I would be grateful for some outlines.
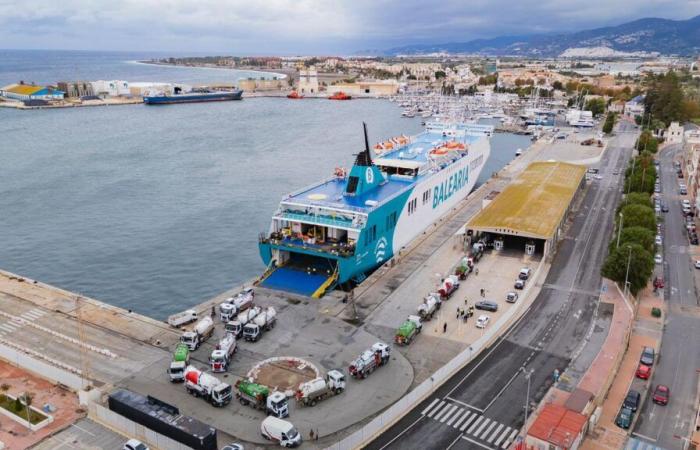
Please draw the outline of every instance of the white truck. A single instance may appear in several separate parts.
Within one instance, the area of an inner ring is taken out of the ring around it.
[[[169,316],[166,322],[171,326],[176,328],[190,323],[196,321],[198,318],[197,312],[192,309],[188,309],[188,310]]]
[[[246,341],[254,342],[258,341],[264,332],[270,330],[274,327],[276,320],[276,312],[273,307],[269,307],[257,315],[253,320],[248,322],[243,328],[243,336]]]
[[[253,288],[247,288],[234,296],[227,298],[224,302],[220,304],[219,309],[220,318],[222,322],[226,323],[232,320],[234,316],[253,306],[254,294]]]
[[[194,396],[203,398],[215,406],[223,406],[229,403],[232,398],[232,388],[229,384],[221,382],[215,377],[209,374],[203,372],[193,366],[188,366],[185,372],[185,387],[188,393]]]
[[[425,298],[423,303],[419,305],[417,310],[418,314],[422,320],[426,321],[432,319],[433,315],[440,309],[442,301],[441,300],[439,294],[433,294],[431,293]]]
[[[226,331],[233,334],[238,339],[242,338],[243,328],[245,325],[256,317],[262,310],[259,306],[255,306],[241,313],[239,313],[235,320],[228,322],[225,327]]]
[[[212,318],[208,316],[200,320],[194,327],[192,331],[185,331],[181,337],[181,342],[187,345],[190,350],[193,351],[197,349],[201,344],[211,337],[214,331],[214,324]]]
[[[292,448],[297,447],[302,443],[302,439],[301,435],[290,422],[281,419],[273,416],[269,416],[261,422],[261,435],[266,439],[277,443],[281,446],[287,448]]]
[[[212,372],[224,372],[228,370],[232,358],[237,348],[237,343],[234,335],[227,332],[226,336],[219,341],[216,347],[212,352],[209,359]]]
[[[388,345],[381,342],[376,342],[370,349],[365,351],[355,360],[349,365],[349,372],[354,378],[364,379],[375,370],[375,369],[388,363],[390,359],[390,348]]]
[[[307,406],[315,406],[317,402],[334,395],[338,395],[344,391],[346,387],[346,381],[344,376],[339,370],[332,370],[327,373],[326,378],[319,377],[307,382],[301,383],[295,395],[297,401]]]

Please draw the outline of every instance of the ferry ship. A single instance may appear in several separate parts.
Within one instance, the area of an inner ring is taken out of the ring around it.
[[[469,194],[490,154],[490,138],[494,130],[491,125],[427,123],[424,132],[412,137],[400,136],[374,146],[374,153],[370,149],[365,125],[365,149],[357,154],[350,172],[338,167],[332,177],[287,195],[273,216],[269,232],[259,236],[259,251],[267,269],[257,282],[263,286],[318,298],[334,287],[349,288],[359,283],[374,270],[386,262]]]
[[[144,104],[155,105],[166,104],[222,101],[241,100],[243,91],[237,89],[232,91],[209,91],[207,90],[193,91],[186,93],[176,93],[171,95],[163,93],[159,93],[154,95],[147,95],[143,97]]]

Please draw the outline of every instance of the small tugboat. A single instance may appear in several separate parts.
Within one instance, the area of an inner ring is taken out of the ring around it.
[[[329,100],[350,100],[352,97],[349,95],[341,91],[340,91],[336,93],[327,98],[331,99]]]
[[[303,99],[304,97],[305,96],[301,95],[296,91],[293,91],[287,95],[287,98],[290,99]]]

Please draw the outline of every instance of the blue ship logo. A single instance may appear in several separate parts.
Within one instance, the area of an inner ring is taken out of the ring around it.
[[[374,254],[375,252],[376,261],[377,263],[381,263],[383,261],[386,254],[386,248],[388,244],[388,242],[386,238],[385,237],[381,237],[378,241],[375,247]]]

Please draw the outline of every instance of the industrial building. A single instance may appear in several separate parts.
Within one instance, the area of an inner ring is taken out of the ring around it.
[[[376,81],[359,81],[352,83],[339,83],[328,86],[327,90],[330,95],[340,92],[343,92],[349,95],[359,97],[365,96],[374,97],[389,96],[396,95],[399,91],[399,83],[395,80],[380,80]]]
[[[91,83],[87,81],[61,81],[57,83],[58,88],[65,93],[67,98],[74,98],[91,97],[95,95],[95,92]]]
[[[50,100],[61,100],[65,97],[65,92],[51,87],[40,86],[31,84],[30,85],[19,83],[21,84],[13,84],[0,88],[0,96],[10,99],[22,101],[39,100],[49,101]]]
[[[246,92],[265,91],[278,91],[289,85],[286,79],[279,79],[276,78],[272,79],[244,79],[238,80],[238,88]]]
[[[529,165],[518,178],[509,185],[491,201],[465,225],[466,233],[470,240],[474,241],[484,236],[488,237],[487,241],[497,250],[510,249],[523,249],[528,256],[537,254],[551,257],[553,248],[560,237],[567,216],[578,195],[585,186],[585,174],[586,170],[584,166],[560,162],[534,162]]]

